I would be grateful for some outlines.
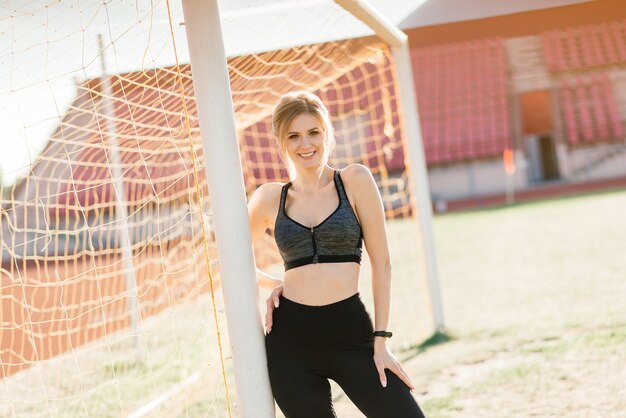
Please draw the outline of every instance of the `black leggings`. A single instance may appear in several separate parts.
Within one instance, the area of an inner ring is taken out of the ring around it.
[[[424,418],[423,414],[408,388],[393,372],[386,370],[387,388],[382,387],[373,359],[373,331],[371,319],[357,293],[350,298],[324,306],[313,306],[303,305],[281,297],[279,307],[273,311],[273,329],[266,337],[268,367],[272,391],[278,405],[287,418],[317,418],[336,417],[333,408],[329,379],[336,381],[347,395],[368,418]]]

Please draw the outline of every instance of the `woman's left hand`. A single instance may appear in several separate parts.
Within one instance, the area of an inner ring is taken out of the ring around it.
[[[271,331],[273,324],[273,313],[274,309],[279,307],[279,299],[282,294],[283,290],[283,286],[281,281],[281,284],[275,288],[270,295],[267,300],[266,323],[266,332],[268,335]]]
[[[384,369],[388,369],[395,374],[413,391],[415,388],[401,364],[394,355],[390,352],[385,344],[384,340],[379,341],[375,341],[374,352],[374,361],[379,374],[380,382],[384,388],[387,384],[387,380]],[[378,340],[379,336],[375,338]]]

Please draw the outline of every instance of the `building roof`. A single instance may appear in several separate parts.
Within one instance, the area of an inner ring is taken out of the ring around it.
[[[407,29],[479,19],[535,10],[564,6],[572,4],[589,2],[594,0],[509,0],[505,1],[499,0],[430,0],[419,5],[409,13],[393,22],[402,29]],[[383,7],[384,0],[370,0],[375,7]]]

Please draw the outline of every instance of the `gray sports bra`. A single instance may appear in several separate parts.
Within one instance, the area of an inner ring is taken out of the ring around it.
[[[279,210],[276,218],[274,235],[280,253],[284,261],[285,271],[297,267],[309,264],[322,263],[355,262],[360,264],[362,251],[362,241],[363,237],[361,227],[348,199],[338,170],[335,170],[333,179],[339,199],[339,203],[336,209],[324,220],[316,226],[312,227],[305,226],[290,218],[286,213],[285,206],[288,190],[292,183],[285,184],[282,189]]]

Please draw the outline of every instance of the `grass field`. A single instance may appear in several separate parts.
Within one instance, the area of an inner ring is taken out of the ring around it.
[[[434,224],[443,299],[449,342],[435,345],[418,344],[426,337],[430,321],[424,285],[415,278],[420,274],[409,260],[416,255],[416,246],[401,244],[408,238],[392,239],[400,244],[394,247],[394,330],[414,328],[414,345],[395,348],[418,388],[416,397],[429,417],[626,417],[626,208],[626,191],[621,191],[468,213],[437,216]],[[144,323],[143,343],[150,349],[148,358],[138,364],[134,361],[131,340],[125,335],[110,335],[107,344],[87,346],[66,357],[43,364],[0,384],[0,400],[10,398],[20,403],[0,402],[0,416],[127,416],[173,388],[168,400],[141,416],[164,417],[227,417],[218,359],[215,355],[215,338],[210,303],[205,296],[196,303],[191,300]],[[338,417],[362,417],[339,390],[334,392]],[[389,222],[389,234],[395,238],[412,232],[414,225],[403,221]],[[230,359],[226,359],[234,416],[239,416]],[[40,396],[28,389],[46,382],[45,404],[28,401]],[[226,332],[223,312],[219,313],[222,332]],[[24,407],[25,415],[18,413],[16,407]],[[363,282],[363,296],[367,298],[366,286]]]
[[[417,397],[429,417],[626,417],[626,192],[621,191],[469,213],[440,216],[434,220],[446,320],[452,341],[413,352],[405,363],[419,388]]]

